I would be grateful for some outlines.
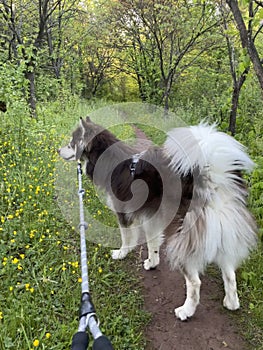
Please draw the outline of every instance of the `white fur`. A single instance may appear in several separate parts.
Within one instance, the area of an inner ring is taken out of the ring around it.
[[[201,171],[205,171],[207,166],[209,166],[209,173],[215,175],[214,181],[217,183],[225,183],[225,172],[230,169],[233,170],[232,165],[234,161],[238,160],[240,164],[235,166],[235,170],[245,170],[252,171],[254,164],[245,152],[245,147],[230,136],[216,130],[215,125],[209,126],[205,124],[201,124],[196,126],[192,126],[188,128],[177,128],[173,129],[169,132],[164,147],[168,154],[172,159],[171,166],[178,170],[179,168],[179,173],[186,175],[189,171],[193,172],[198,167]]]
[[[154,268],[160,263],[159,252],[160,248],[163,242],[163,236],[162,229],[157,226],[153,227],[151,226],[151,222],[147,217],[143,217],[140,223],[136,222],[130,227],[126,228],[120,226],[121,236],[122,240],[122,244],[121,248],[116,250],[112,250],[112,259],[122,259],[126,257],[129,252],[133,250],[136,246],[140,237],[144,234],[146,237],[147,246],[148,250],[148,258],[144,262],[144,266],[145,270],[149,270]]]

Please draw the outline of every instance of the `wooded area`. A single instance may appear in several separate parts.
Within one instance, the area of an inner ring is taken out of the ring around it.
[[[230,315],[219,306],[223,295],[223,286],[213,289],[220,271],[208,271],[209,300],[215,301],[218,306],[213,312],[231,318],[231,324],[239,326],[237,336],[249,342],[245,349],[262,350],[263,346],[263,249],[263,117],[263,0],[6,0],[0,0],[0,182],[1,186],[0,207],[0,349],[68,349],[79,322],[78,315],[81,279],[79,261],[78,221],[75,225],[61,210],[58,196],[70,183],[75,194],[76,168],[69,170],[69,163],[59,164],[57,149],[68,142],[70,131],[80,116],[97,117],[101,125],[114,127],[110,130],[123,140],[134,140],[136,135],[134,125],[141,129],[153,143],[162,144],[164,134],[161,123],[174,123],[173,115],[184,124],[195,124],[203,120],[211,123],[216,122],[218,129],[230,133],[245,146],[255,165],[253,173],[244,175],[249,188],[249,206],[258,224],[258,247],[238,270],[238,285],[242,303],[242,309]],[[142,276],[136,260],[113,261],[108,248],[89,240],[88,250],[91,287],[103,330],[118,350],[147,350],[147,333],[150,316],[145,310],[144,296],[141,292]],[[85,206],[93,219],[110,227],[117,227],[115,217],[91,185],[85,182],[86,198]],[[213,338],[221,347],[236,348],[227,342],[226,334],[214,324]],[[202,317],[197,322],[201,325],[200,332],[207,335],[206,321],[212,323],[204,307]],[[185,347],[184,337],[190,338],[183,325],[178,328],[182,336],[179,341],[173,333],[174,342]],[[196,348],[217,347],[204,337],[197,338]],[[73,197],[68,211],[78,220],[78,206]],[[125,119],[118,119],[114,103],[123,108]],[[128,118],[126,112],[128,108],[132,116],[138,114],[138,123]],[[162,107],[145,111],[149,103]],[[91,224],[89,233],[95,236],[96,232]],[[169,334],[160,327],[163,336],[169,338]],[[180,295],[175,278],[175,294]],[[161,297],[159,301],[161,307],[166,301]],[[188,329],[195,327],[191,320]],[[63,187],[58,180],[58,174],[62,180]],[[231,333],[226,324],[227,336]],[[156,119],[155,111],[161,111]]]
[[[37,116],[37,102],[54,99],[64,91],[89,99],[96,97],[119,101],[141,100],[163,106],[166,110],[189,104],[196,106],[203,106],[203,112],[212,115],[218,120],[229,121],[228,130],[235,134],[237,113],[241,90],[246,82],[253,100],[256,104],[262,102],[263,79],[262,59],[263,55],[262,33],[263,25],[263,2],[258,0],[219,0],[215,1],[193,0],[118,0],[113,1],[97,0],[44,0],[34,1],[0,0],[1,52],[1,76],[0,100],[9,104],[22,99],[27,101],[33,118]]]

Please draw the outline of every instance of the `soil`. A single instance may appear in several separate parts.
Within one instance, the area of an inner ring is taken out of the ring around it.
[[[247,350],[251,347],[241,336],[231,311],[225,310],[222,305],[224,293],[219,273],[214,272],[201,277],[202,282],[201,291],[201,301],[193,317],[187,321],[183,322],[176,318],[174,314],[175,307],[181,306],[185,299],[185,284],[183,276],[179,272],[171,271],[166,263],[163,252],[161,252],[161,264],[154,270],[147,271],[141,270],[145,310],[151,313],[152,317],[150,324],[146,327],[146,333],[147,345],[145,350],[219,350],[223,349],[234,350]],[[147,256],[147,250],[144,246],[140,253],[142,262]],[[235,311],[237,315],[241,311]]]
[[[174,271],[170,271],[168,264],[165,262],[164,253],[161,251],[161,263],[155,270],[147,271],[142,269],[141,273],[144,299],[145,310],[151,313],[152,318],[149,324],[146,328],[146,333],[147,345],[145,350],[219,350],[223,349],[234,350],[246,350],[250,349],[250,345],[243,339],[238,329],[233,312],[223,309],[222,302],[224,296],[223,287],[219,272],[214,272],[201,277],[202,282],[201,291],[201,301],[193,317],[187,321],[183,322],[177,319],[174,314],[175,307],[181,306],[185,299],[185,284],[184,277],[178,272]],[[145,134],[139,129],[135,127],[138,142],[137,145],[139,151],[149,147],[150,143]],[[139,252],[139,259],[141,263],[147,256],[147,250],[145,246],[142,246]],[[234,311],[235,314],[239,315],[240,311]]]

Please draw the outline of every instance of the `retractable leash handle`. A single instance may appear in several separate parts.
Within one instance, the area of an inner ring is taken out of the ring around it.
[[[80,222],[79,229],[80,227],[81,249],[81,263],[82,285],[82,292],[80,309],[79,316],[79,327],[78,332],[75,333],[72,340],[72,350],[86,350],[88,346],[89,342],[89,337],[86,331],[88,327],[94,338],[93,350],[114,350],[112,345],[108,338],[102,334],[99,328],[94,306],[89,292],[88,271],[87,261],[86,244],[85,231],[87,230],[88,226],[84,219],[84,212],[83,203],[84,191],[82,187],[82,174],[81,163],[78,161],[77,175],[78,173],[79,193],[80,217]]]
[[[89,341],[89,337],[87,333],[83,331],[78,331],[80,332],[75,333],[72,339],[72,345],[71,349],[74,350],[86,350],[88,347]]]
[[[106,336],[102,335],[94,341],[93,346],[93,350],[114,350],[112,345]]]

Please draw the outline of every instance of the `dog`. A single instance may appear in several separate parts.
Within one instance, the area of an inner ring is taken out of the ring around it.
[[[199,276],[208,264],[215,263],[221,269],[225,293],[223,304],[228,310],[237,310],[240,306],[237,290],[235,270],[255,246],[257,241],[255,220],[247,207],[248,190],[241,173],[251,171],[254,165],[243,146],[232,137],[216,130],[215,125],[210,126],[204,123],[194,126],[173,129],[167,133],[167,137],[162,147],[152,145],[140,154],[131,146],[119,140],[109,131],[94,123],[87,116],[86,120],[81,118],[79,125],[73,133],[69,144],[59,149],[59,154],[64,160],[71,161],[81,160],[84,164],[84,171],[94,184],[106,192],[109,204],[118,217],[122,241],[121,248],[112,251],[112,259],[123,259],[136,246],[140,235],[145,234],[149,256],[144,262],[144,269],[149,270],[154,268],[160,263],[159,252],[164,240],[166,245],[166,256],[171,268],[178,269],[183,273],[186,283],[186,298],[183,305],[175,309],[175,314],[182,322],[193,316],[199,303],[201,282]]]

